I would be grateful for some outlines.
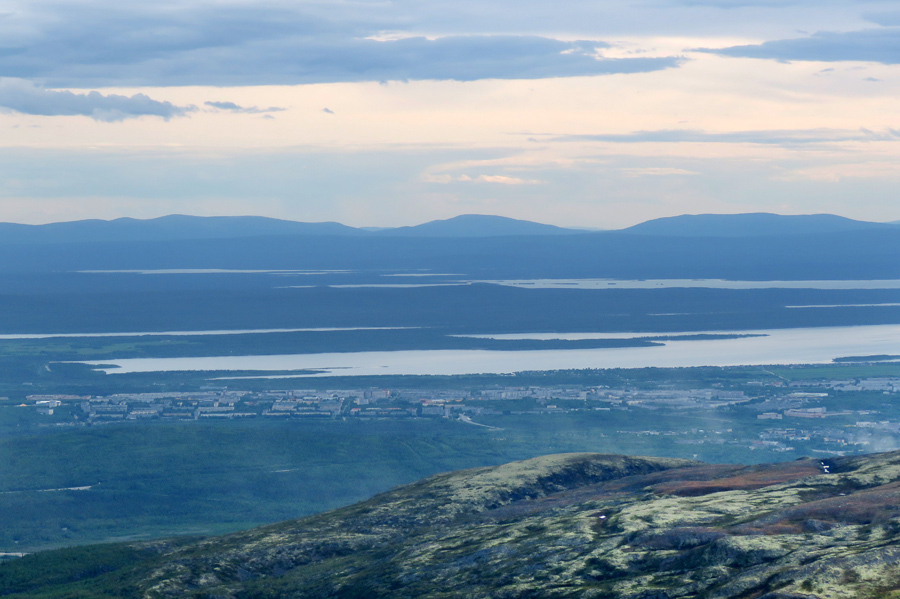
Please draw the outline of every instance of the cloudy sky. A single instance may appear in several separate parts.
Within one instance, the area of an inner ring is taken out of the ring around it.
[[[828,212],[865,220],[900,221],[900,15],[897,2],[840,0],[569,0],[563,3],[544,0],[153,0],[0,0],[0,220],[33,223],[89,218],[152,217],[168,214],[252,214],[307,221],[334,220],[357,226],[407,225],[467,213],[490,213],[568,226],[618,228],[651,218],[687,213],[767,211],[788,214]]]

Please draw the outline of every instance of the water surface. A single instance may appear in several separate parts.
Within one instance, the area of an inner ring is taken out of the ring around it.
[[[879,289],[900,289],[900,280],[895,279],[881,280],[779,280],[759,281],[712,279],[638,279],[634,280],[612,279],[524,279],[522,280],[485,280],[472,282],[488,283],[525,288],[558,289],[614,289],[618,288],[633,289],[695,288],[746,290],[753,289],[811,289],[834,290]]]
[[[837,357],[868,355],[900,355],[900,325],[865,326],[728,331],[728,333],[757,336],[735,338],[694,340],[666,340],[662,345],[650,347],[555,350],[499,351],[489,350],[417,350],[251,356],[113,359],[87,362],[110,374],[171,371],[224,371],[233,370],[268,371],[319,370],[321,374],[301,376],[424,375],[450,375],[572,369],[762,365],[814,363],[828,363]],[[531,335],[514,337],[497,335],[498,338],[596,338],[594,333],[560,335],[553,332],[550,337]],[[640,333],[629,337],[667,337],[666,333]],[[620,338],[615,334],[603,333],[601,337]]]

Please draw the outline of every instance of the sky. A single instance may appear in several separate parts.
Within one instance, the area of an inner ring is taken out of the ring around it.
[[[90,218],[152,218],[168,214],[257,215],[311,222],[336,221],[355,226],[403,226],[470,213],[495,214],[559,225],[610,229],[677,214],[759,212],[789,214],[832,213],[862,220],[900,221],[900,10],[896,1],[810,0],[569,0],[564,3],[541,0],[177,0],[0,0],[0,220],[33,224]]]

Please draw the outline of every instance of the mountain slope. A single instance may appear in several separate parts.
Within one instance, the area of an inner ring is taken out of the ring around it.
[[[836,233],[853,231],[889,229],[896,226],[889,223],[879,223],[860,221],[829,214],[795,215],[782,215],[767,213],[747,213],[745,214],[714,214],[684,215],[655,219],[621,230],[622,233],[649,235],[658,235],[692,237],[745,237],[779,235],[803,235]]]
[[[0,566],[0,595],[27,597],[191,597],[270,598],[283,597],[386,598],[593,597],[633,599],[694,597],[746,599],[750,597],[783,598],[894,597],[900,586],[900,452],[867,456],[752,466],[709,465],[681,460],[585,454],[566,454],[440,475],[394,490],[357,505],[316,516],[208,540],[146,543],[69,549],[38,554]]]

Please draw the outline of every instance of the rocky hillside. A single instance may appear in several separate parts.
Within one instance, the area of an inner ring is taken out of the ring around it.
[[[711,465],[681,460],[586,454],[555,455],[499,466],[438,475],[340,510],[217,538],[85,547],[37,554],[0,565],[0,596],[28,597],[255,598],[298,597],[360,598],[506,598],[579,597],[657,599],[688,597],[721,598],[886,598],[900,596],[900,456],[899,452],[852,458],[813,459],[759,466]]]

